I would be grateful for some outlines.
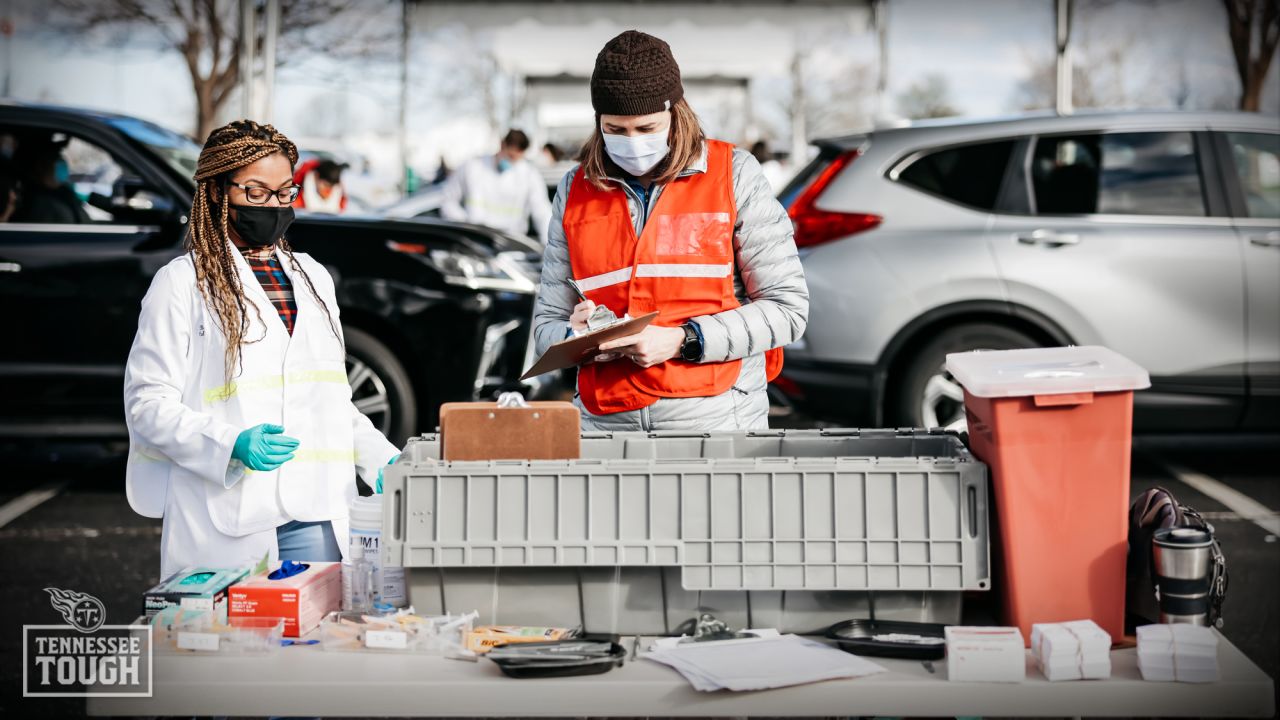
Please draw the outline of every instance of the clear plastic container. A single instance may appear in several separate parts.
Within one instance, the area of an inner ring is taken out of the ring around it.
[[[332,612],[321,622],[321,645],[327,651],[356,651],[429,654],[462,659],[474,659],[475,655],[465,649],[464,641],[476,618],[476,613],[428,617],[418,616],[411,608],[384,615],[354,612]]]
[[[223,622],[207,611],[184,611],[174,606],[154,616],[150,620],[153,630],[153,643],[157,653],[162,654],[255,655],[273,654],[280,649],[284,628],[284,618],[246,617],[233,617]]]

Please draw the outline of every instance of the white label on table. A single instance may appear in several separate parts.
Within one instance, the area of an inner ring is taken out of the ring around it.
[[[219,635],[212,633],[180,632],[177,635],[177,646],[181,649],[205,651],[217,651],[219,644]]]
[[[370,648],[399,649],[405,649],[407,646],[407,637],[406,633],[392,630],[368,630],[365,634],[365,647]]]
[[[212,598],[182,598],[180,601],[180,608],[184,611],[203,611],[212,612],[214,608],[214,603]]]

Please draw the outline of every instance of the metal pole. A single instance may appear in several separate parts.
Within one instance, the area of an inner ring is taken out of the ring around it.
[[[803,166],[807,159],[807,147],[806,104],[803,67],[803,55],[797,38],[791,65],[792,95],[791,124],[792,128],[791,147],[791,165],[797,169]]]
[[[398,138],[398,149],[401,168],[401,189],[402,195],[407,194],[408,188],[408,171],[409,167],[407,125],[407,113],[409,86],[408,80],[409,62],[410,8],[410,0],[401,0],[402,10],[401,53],[401,65],[399,99]]]
[[[267,122],[274,122],[274,89],[276,70],[277,44],[280,20],[280,0],[266,0],[265,13],[265,23],[263,51],[263,90],[261,103],[262,107],[261,120]]]
[[[1066,115],[1073,113],[1073,63],[1070,44],[1070,36],[1072,8],[1072,0],[1056,0],[1056,89],[1055,108],[1058,114]]]
[[[253,118],[255,109],[254,104],[255,97],[254,85],[256,26],[254,0],[239,0],[240,10],[240,58],[241,114],[243,118]]]
[[[11,81],[13,61],[13,49],[15,30],[11,13],[13,3],[8,0],[4,4],[3,13],[0,17],[0,32],[3,36],[5,45],[5,62],[3,78],[3,85],[0,89],[0,97],[8,97],[11,93]]]
[[[877,76],[875,96],[875,110],[876,120],[887,118],[889,114],[886,100],[889,74],[887,30],[887,9],[885,0],[874,0],[871,8],[873,24],[875,29],[878,55],[877,62]]]

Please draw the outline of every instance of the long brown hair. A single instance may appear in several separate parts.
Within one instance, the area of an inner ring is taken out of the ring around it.
[[[697,115],[682,97],[672,104],[670,111],[672,116],[668,142],[670,150],[654,170],[653,183],[664,184],[672,181],[700,157],[705,139],[705,135]],[[601,116],[597,113],[594,131],[582,148],[579,158],[586,179],[593,185],[602,190],[607,190],[611,187],[607,181],[608,175],[622,172],[607,155],[600,126]]]
[[[206,304],[215,315],[227,341],[224,360],[224,374],[227,384],[237,372],[232,371],[240,364],[241,346],[259,341],[263,338],[245,339],[249,326],[243,282],[237,271],[228,229],[229,205],[227,198],[230,176],[237,170],[272,154],[281,153],[288,158],[291,168],[297,163],[298,153],[295,144],[272,126],[248,120],[237,120],[217,129],[210,134],[200,154],[194,178],[196,184],[185,247],[192,257],[196,271],[196,284]],[[302,268],[284,237],[278,239],[278,246],[288,259],[293,270],[304,279],[312,295],[328,316],[335,337],[341,338],[332,315],[306,272]],[[259,324],[263,320],[257,305],[253,305]]]

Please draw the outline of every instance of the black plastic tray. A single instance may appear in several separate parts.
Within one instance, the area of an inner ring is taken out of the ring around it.
[[[834,641],[844,650],[857,655],[920,660],[939,660],[945,657],[945,646],[941,643],[932,645],[876,640],[875,636],[890,634],[907,634],[943,640],[945,625],[941,624],[861,619],[855,619],[833,625],[825,632],[825,637]]]
[[[579,676],[602,674],[622,665],[626,661],[627,650],[616,642],[611,642],[611,650],[608,656],[586,660],[515,660],[489,657],[500,669],[503,673],[510,677],[524,679]],[[521,647],[557,645],[560,641],[543,643],[521,643]],[[574,638],[573,643],[582,639]]]

